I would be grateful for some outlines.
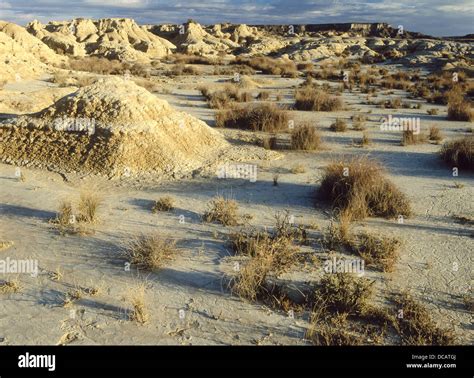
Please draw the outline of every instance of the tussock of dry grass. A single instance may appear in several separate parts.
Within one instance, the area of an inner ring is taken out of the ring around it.
[[[431,126],[429,130],[429,139],[436,142],[439,142],[445,138],[439,128],[435,126]]]
[[[10,294],[20,292],[21,288],[19,281],[15,279],[11,279],[13,280],[0,280],[0,294]]]
[[[295,105],[295,109],[299,110],[308,111],[335,111],[343,109],[343,103],[341,99],[337,97],[334,97],[320,90],[316,90],[309,87],[307,87],[296,91],[295,99],[296,99]]]
[[[174,206],[174,200],[171,196],[160,197],[157,201],[156,200],[151,212],[155,213],[160,211],[164,211],[167,212],[173,210]]]
[[[291,143],[292,149],[299,150],[316,150],[320,148],[321,144],[321,139],[320,135],[314,126],[310,124],[304,124],[292,130],[291,135]]]
[[[347,314],[336,314],[323,320],[319,316],[313,313],[310,320],[310,326],[306,333],[306,339],[310,340],[314,345],[323,346],[347,346],[362,345],[361,338],[353,334],[348,331],[349,325],[347,319]]]
[[[132,289],[131,289],[127,296],[132,308],[129,314],[129,319],[139,324],[145,324],[150,320],[150,315],[147,308],[146,301],[146,288],[144,284],[142,284]]]
[[[236,201],[231,199],[227,199],[222,196],[217,196],[212,199],[208,205],[208,209],[203,216],[203,219],[207,222],[218,222],[225,226],[234,226],[238,224],[239,217],[238,214],[238,205]]]
[[[291,168],[291,172],[294,174],[301,174],[306,172],[306,167],[302,164],[300,163],[295,165]]]
[[[409,145],[414,145],[423,143],[427,142],[428,138],[427,135],[426,135],[422,133],[416,134],[411,130],[404,130],[402,136],[401,144],[404,146]]]
[[[352,126],[354,130],[360,131],[365,130],[365,122],[367,121],[367,117],[365,115],[361,114],[357,114],[353,116],[352,117]]]
[[[194,75],[200,75],[201,71],[197,68],[193,66],[189,66],[182,64],[175,64],[170,71],[168,71],[167,75],[173,77],[177,76]]]
[[[216,127],[236,128],[256,131],[273,132],[277,131],[288,130],[289,120],[287,112],[280,109],[274,104],[264,103],[242,108],[235,108],[218,112],[216,115]]]
[[[399,248],[401,244],[397,238],[392,238],[383,236],[379,236],[364,232],[357,236],[357,242],[354,248],[357,253],[362,257],[368,266],[373,266],[385,272],[392,272],[399,257]]]
[[[448,106],[448,118],[449,120],[469,122],[474,122],[474,111],[471,105],[468,101],[464,99],[463,93],[459,90],[454,90],[454,89],[449,92],[447,96]]]
[[[442,146],[441,153],[441,157],[445,162],[454,167],[458,167],[458,168],[474,170],[474,136],[466,136],[466,137],[447,142]]]
[[[334,312],[352,314],[362,313],[369,305],[369,301],[373,293],[373,283],[367,279],[346,273],[330,273],[323,276],[321,280],[320,284],[315,293],[316,299],[321,298],[329,310]]]
[[[286,59],[275,59],[268,57],[256,57],[250,58],[237,57],[231,64],[244,64],[249,66],[256,70],[261,70],[265,74],[280,75],[283,77],[297,77],[298,73],[296,65],[293,61]]]
[[[347,131],[347,123],[343,120],[338,118],[332,125],[331,123],[330,130],[331,130],[335,132],[343,132]]]
[[[210,108],[215,109],[222,109],[227,108],[231,106],[233,102],[249,102],[253,100],[253,95],[249,92],[242,91],[237,85],[233,84],[227,84],[220,89],[213,90],[208,87],[204,87],[200,88],[202,94],[206,98]]]
[[[132,264],[147,270],[155,270],[163,268],[166,264],[174,258],[177,253],[176,241],[162,236],[156,232],[148,235],[142,235],[127,242],[125,246],[125,256],[130,262]]]
[[[401,338],[404,345],[451,345],[455,343],[456,339],[454,334],[451,330],[439,328],[431,317],[429,311],[422,305],[414,300],[412,297],[405,293],[403,293],[394,300],[401,311],[397,319],[398,330]]]
[[[78,205],[78,222],[93,223],[97,222],[98,218],[98,210],[102,203],[102,199],[99,195],[92,192],[81,192]]]
[[[390,181],[384,177],[385,171],[380,164],[364,157],[344,161],[334,162],[325,167],[321,185],[318,191],[319,198],[331,202],[333,208],[345,212],[352,219],[362,219],[368,216],[382,216],[388,218],[392,218],[400,215],[409,216],[411,213],[411,208],[408,200],[402,192]]]

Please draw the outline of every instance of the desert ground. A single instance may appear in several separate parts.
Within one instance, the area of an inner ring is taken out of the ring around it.
[[[34,21],[24,27],[0,21],[0,243],[0,260],[30,260],[38,262],[38,273],[0,271],[0,345],[158,345],[377,345],[472,344],[472,274],[474,243],[474,205],[473,72],[474,46],[472,39],[438,39],[407,32],[402,35],[387,26],[348,25],[329,30],[262,28],[243,25],[138,25],[132,20],[76,20],[44,24]],[[419,121],[420,132],[382,129],[389,116]],[[327,263],[337,260],[364,262],[363,272],[327,272]],[[320,192],[331,183],[331,192],[325,200]],[[330,166],[338,181],[330,182]]]

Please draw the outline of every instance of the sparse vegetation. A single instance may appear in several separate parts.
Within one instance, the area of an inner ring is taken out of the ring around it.
[[[0,280],[0,294],[10,294],[19,292],[21,290],[21,286],[18,280],[16,279],[12,279],[10,280]]]
[[[401,144],[404,146],[425,143],[428,139],[428,137],[423,133],[421,133],[415,134],[413,130],[404,130],[402,136]]]
[[[77,220],[80,222],[90,223],[94,223],[99,219],[97,214],[98,210],[102,203],[101,197],[97,194],[89,191],[85,191],[80,194],[78,206],[78,215]]]
[[[125,256],[131,264],[135,265],[140,268],[148,270],[155,270],[163,268],[166,264],[174,258],[177,253],[176,241],[172,239],[163,236],[158,233],[153,233],[148,235],[143,235],[134,238],[127,242],[125,246]]]
[[[398,254],[400,245],[400,241],[396,238],[392,238],[383,236],[378,236],[365,232],[358,235],[357,239],[358,241],[354,249],[364,260],[368,266],[373,266],[385,272],[392,272],[398,259]]]
[[[431,126],[429,130],[429,139],[436,142],[439,142],[444,139],[444,137],[441,132],[439,128],[435,126]]]
[[[174,206],[174,202],[173,198],[169,196],[165,196],[158,199],[153,206],[152,211],[154,213],[161,211],[167,212],[173,210]]]
[[[128,299],[132,307],[132,309],[129,314],[129,319],[139,324],[146,324],[149,320],[150,316],[146,304],[146,288],[145,284],[140,284],[134,288],[129,291],[128,295]]]
[[[220,127],[246,129],[248,130],[257,131],[273,132],[278,131],[288,130],[289,119],[286,111],[280,109],[274,104],[264,103],[243,108],[237,107],[221,111],[216,114],[216,125]]]
[[[347,131],[347,123],[343,120],[338,118],[332,125],[331,123],[330,130],[331,130],[335,132],[343,132]]]
[[[466,169],[474,170],[474,136],[466,136],[466,137],[447,142],[442,146],[441,152],[441,156],[443,160],[451,166]]]
[[[391,218],[401,215],[408,216],[412,213],[409,202],[405,195],[388,180],[384,176],[385,171],[380,164],[364,157],[349,160],[334,162],[325,168],[321,184],[318,193],[319,197],[324,200],[331,201],[333,208],[346,212],[350,219],[362,219],[368,216],[380,216]]]
[[[299,150],[316,150],[320,148],[321,142],[321,138],[318,132],[315,127],[310,124],[304,124],[297,127],[291,132],[291,143],[292,149]]]
[[[398,329],[403,345],[453,345],[456,339],[454,334],[451,330],[443,329],[438,327],[431,317],[428,310],[406,293],[401,293],[395,300],[401,314],[397,318]]]
[[[239,217],[238,214],[238,205],[236,201],[232,199],[228,199],[221,196],[217,196],[212,199],[208,205],[208,210],[204,213],[203,219],[207,222],[218,222],[225,226],[234,226],[238,224]]]
[[[296,164],[296,165],[292,167],[291,172],[294,174],[301,174],[306,172],[306,167],[302,164]]]
[[[295,109],[299,110],[312,111],[335,111],[340,110],[344,107],[341,99],[337,97],[334,97],[320,90],[309,88],[304,88],[296,91],[296,96]]]

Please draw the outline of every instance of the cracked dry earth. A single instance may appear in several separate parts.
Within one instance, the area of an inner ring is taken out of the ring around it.
[[[383,296],[396,290],[409,290],[426,306],[439,325],[454,328],[460,344],[471,344],[473,340],[472,315],[464,306],[462,296],[472,292],[472,273],[474,244],[472,223],[463,222],[461,217],[473,217],[474,175],[465,171],[453,178],[450,168],[442,164],[437,154],[440,146],[429,143],[404,147],[399,144],[400,134],[380,131],[378,120],[391,111],[360,104],[365,95],[355,92],[343,96],[352,109],[333,113],[292,112],[296,120],[309,120],[319,125],[325,144],[325,150],[312,153],[284,151],[280,159],[248,161],[258,165],[258,180],[254,183],[243,180],[220,180],[212,176],[198,176],[192,179],[158,183],[139,181],[133,183],[110,181],[97,177],[67,176],[68,181],[56,173],[24,168],[25,182],[15,179],[15,166],[0,164],[1,199],[0,238],[15,243],[0,252],[1,257],[38,259],[40,272],[37,278],[20,275],[21,292],[1,296],[0,305],[0,340],[3,345],[24,344],[307,344],[304,335],[309,322],[306,316],[292,317],[259,304],[242,301],[226,290],[226,278],[232,274],[233,260],[226,242],[227,234],[240,228],[204,223],[201,219],[208,201],[217,194],[232,196],[239,204],[240,214],[251,214],[250,224],[259,227],[274,226],[274,213],[288,208],[298,225],[318,225],[309,231],[310,244],[307,248],[318,256],[325,257],[316,241],[329,223],[331,213],[326,205],[315,203],[314,196],[323,167],[336,157],[366,155],[378,159],[386,166],[389,178],[408,196],[413,206],[414,216],[403,221],[372,218],[355,223],[354,228],[398,237],[402,240],[401,257],[393,273],[388,274],[367,270],[366,276],[376,281],[377,301],[383,302]],[[125,242],[133,236],[155,230],[176,239],[179,250],[178,257],[160,272],[137,274],[135,269],[128,271],[121,253]],[[94,188],[105,199],[100,211],[100,221],[89,234],[61,236],[48,221],[55,216],[60,200],[78,198],[81,188]],[[160,96],[180,110],[186,111],[211,124],[213,111],[206,108],[204,100],[197,96],[195,78],[179,78],[176,92]],[[349,117],[357,111],[369,111],[367,126],[373,143],[365,148],[356,147],[351,141],[361,136],[361,132],[332,133],[327,129],[336,117]],[[423,128],[435,124],[449,138],[462,135],[467,123],[446,121],[446,107],[433,105],[439,109],[439,116],[426,116],[426,110],[398,109],[397,114],[420,116]],[[151,319],[141,327],[128,320],[129,303],[125,299],[128,291],[144,280],[147,286],[146,300]],[[300,283],[315,280],[321,275],[321,265],[301,267],[284,278]],[[169,213],[153,214],[150,210],[154,200],[167,194],[175,198],[177,208]],[[86,295],[71,306],[63,306],[64,294],[75,287],[100,289],[95,295]],[[289,103],[290,89],[299,80],[271,78],[271,87],[280,89]],[[230,142],[250,137],[250,133],[232,130],[220,130]],[[290,169],[297,164],[305,165],[306,173],[294,174]],[[273,186],[273,176],[279,174],[279,186]],[[53,279],[58,268],[63,273],[60,280]]]

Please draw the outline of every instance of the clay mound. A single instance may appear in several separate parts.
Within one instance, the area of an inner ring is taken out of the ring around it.
[[[8,22],[0,21],[0,32],[4,33],[25,50],[32,54],[43,63],[56,65],[58,66],[66,62],[67,58],[59,55],[38,39],[27,32],[26,29],[18,25]]]
[[[88,19],[76,19],[71,21],[53,22],[43,25],[35,20],[27,25],[27,30],[57,52],[64,53],[79,57],[90,55],[105,57],[110,59],[147,61],[165,56],[171,53],[176,48],[172,43],[151,33],[144,27],[137,25],[133,19],[101,19],[96,21]]]
[[[213,35],[204,29],[200,24],[193,21],[190,21],[182,25],[163,25],[155,27],[151,27],[150,31],[165,38],[170,39],[177,47],[179,52],[190,54],[206,55],[209,56],[215,55],[219,52],[226,52],[241,46],[230,39],[231,35],[219,33],[219,26],[209,30],[213,32],[216,30],[217,34]]]
[[[45,63],[59,65],[66,61],[66,57],[61,57],[36,38],[27,33],[26,30],[19,26],[8,22],[0,21],[0,81],[10,81],[27,79],[37,77],[49,70]]]
[[[0,157],[4,162],[50,169],[62,172],[80,171],[106,175],[110,177],[126,175],[161,174],[177,177],[184,176],[216,159],[217,155],[230,146],[220,134],[201,121],[188,114],[174,110],[166,101],[157,98],[146,90],[129,81],[118,78],[110,78],[80,89],[76,92],[61,99],[51,106],[38,113],[28,116],[23,116],[0,123],[1,128]]]

